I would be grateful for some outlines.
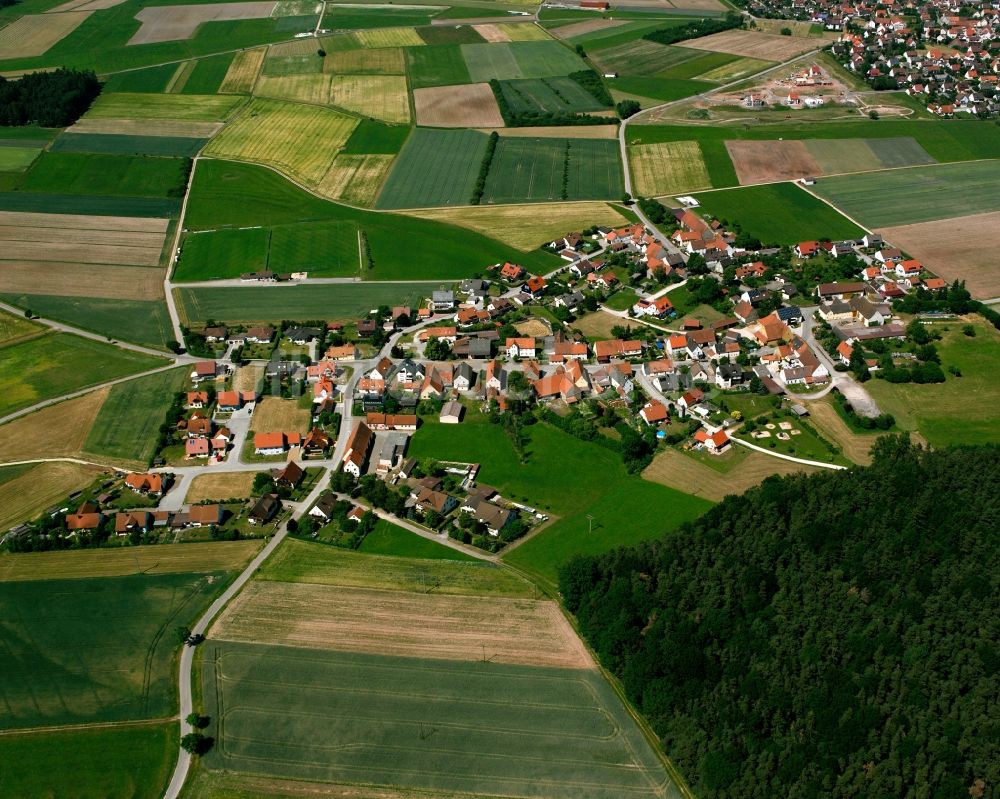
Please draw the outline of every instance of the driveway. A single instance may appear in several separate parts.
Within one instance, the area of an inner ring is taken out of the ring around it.
[[[813,317],[816,307],[802,307],[804,318],[802,329],[802,337],[811,347],[821,362],[831,373],[831,387],[837,388],[850,403],[857,414],[871,418],[879,416],[881,412],[874,400],[864,387],[848,372],[838,372],[832,359],[814,337],[813,330],[815,323]],[[829,391],[825,391],[821,394],[808,396],[797,396],[796,398],[806,401],[824,396]]]

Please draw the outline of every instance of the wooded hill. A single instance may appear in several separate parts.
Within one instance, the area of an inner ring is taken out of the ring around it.
[[[577,557],[562,570],[562,595],[603,664],[620,677],[629,697],[646,716],[699,799],[994,797],[1000,783],[1000,568],[1000,447],[960,448],[927,453],[898,436],[880,439],[871,467],[769,480],[742,496],[730,498],[665,539],[598,557]]]

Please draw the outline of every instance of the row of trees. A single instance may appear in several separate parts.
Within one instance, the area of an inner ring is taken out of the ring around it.
[[[722,17],[713,19],[704,18],[679,26],[658,29],[644,35],[643,39],[662,44],[673,44],[681,41],[703,37],[728,30],[742,27],[743,19],[740,14],[729,12]]]
[[[996,510],[1000,503],[1000,447],[924,451],[900,436],[884,436],[873,448],[874,462],[869,468],[770,479],[741,497],[729,497],[700,519],[657,541],[603,555],[575,558],[561,572],[561,593],[602,662],[620,678],[629,697],[648,718],[671,758],[702,799],[961,797],[1000,781],[995,709],[1000,705],[1000,586],[990,564],[1000,560]]]
[[[603,116],[595,116],[588,114],[559,111],[525,110],[517,110],[512,107],[505,93],[505,88],[498,79],[492,79],[490,84],[506,126],[513,127],[562,126],[593,125],[605,125],[615,121]]]

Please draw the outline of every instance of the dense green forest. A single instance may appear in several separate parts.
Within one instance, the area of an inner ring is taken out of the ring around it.
[[[41,72],[28,74],[12,81],[0,76],[0,126],[19,126],[34,124],[46,127],[63,127],[73,124],[90,106],[101,90],[101,85],[92,71],[79,71],[62,68],[47,73]]]
[[[666,539],[596,557],[578,557],[565,567],[560,578],[563,597],[604,665],[620,677],[628,695],[648,719],[699,799],[803,798],[936,799],[1000,796],[1000,447],[924,451],[901,436],[880,439],[871,467],[770,479],[741,497],[731,497]]]

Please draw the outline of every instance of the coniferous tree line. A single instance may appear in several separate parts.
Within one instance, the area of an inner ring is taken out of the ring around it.
[[[697,521],[660,540],[599,556],[577,557],[562,570],[560,585],[564,599],[605,666],[619,676],[629,697],[649,719],[668,753],[700,799],[983,797],[993,795],[1000,781],[1000,569],[1000,446],[923,451],[901,436],[885,436],[876,445],[871,467],[770,479],[741,497],[729,497]]]
[[[90,106],[101,90],[101,85],[94,72],[61,68],[49,73],[34,73],[12,80],[0,77],[0,126],[10,126],[39,125],[45,127],[65,127],[74,123]]]
[[[743,17],[731,11],[719,18],[706,18],[697,20],[681,26],[665,28],[652,31],[644,35],[643,39],[662,44],[672,44],[682,41],[706,36],[728,30],[743,27]]]

